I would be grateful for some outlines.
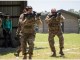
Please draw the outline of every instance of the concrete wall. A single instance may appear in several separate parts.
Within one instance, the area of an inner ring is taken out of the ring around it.
[[[47,15],[46,16],[42,15],[41,18],[43,23],[41,28],[38,29],[42,29],[40,30],[44,33],[47,33],[48,31],[48,26],[45,21],[45,19]]]
[[[65,18],[64,23],[64,32],[67,33],[78,33],[78,21],[77,17],[64,13],[62,13]]]

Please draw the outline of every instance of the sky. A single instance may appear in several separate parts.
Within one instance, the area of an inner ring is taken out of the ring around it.
[[[47,11],[49,12],[52,8],[56,8],[57,10],[62,9],[66,10],[73,9],[76,11],[80,10],[80,1],[78,0],[28,0],[28,5],[33,7],[33,11],[34,10],[38,12]]]

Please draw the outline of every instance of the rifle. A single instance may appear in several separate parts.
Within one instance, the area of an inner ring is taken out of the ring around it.
[[[55,14],[50,15],[49,18],[53,17],[54,18],[58,17],[56,16],[61,16],[61,12],[55,12]]]
[[[41,13],[37,13],[36,16],[36,17],[40,17],[41,15]]]
[[[28,14],[24,14],[24,18],[28,18],[30,20],[32,18],[41,16],[41,13],[36,13],[34,10],[33,13],[28,13],[30,14],[26,13]]]
[[[35,17],[36,16],[36,12],[33,11],[33,13],[30,13],[24,14],[24,18],[26,18],[30,20],[30,19]]]

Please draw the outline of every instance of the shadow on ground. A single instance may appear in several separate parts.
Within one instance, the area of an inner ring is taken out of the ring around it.
[[[10,53],[15,53],[17,48],[0,48],[0,55],[6,55]],[[47,47],[34,47],[34,50],[39,50],[49,48]],[[29,49],[28,47],[27,49]]]
[[[10,53],[14,53],[16,50],[16,48],[0,48],[0,55],[5,55]]]

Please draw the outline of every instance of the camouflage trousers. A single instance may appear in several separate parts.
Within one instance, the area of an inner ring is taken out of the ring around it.
[[[21,44],[21,36],[19,36],[18,42],[19,40],[18,44],[19,43],[16,51],[18,54],[22,51]]]
[[[54,47],[55,42],[54,39],[55,35],[57,35],[59,39],[59,46],[60,48],[64,48],[64,39],[61,31],[55,34],[49,31],[49,35],[48,39],[50,47],[52,52],[53,52],[57,51],[55,49],[55,45]]]
[[[26,52],[27,44],[28,42],[29,47],[28,54],[32,54],[30,55],[34,54],[33,53],[34,46],[35,34],[31,33],[24,33],[23,35],[22,33],[21,42],[21,49],[22,47],[21,51],[22,49],[22,54],[25,55],[27,54]]]

